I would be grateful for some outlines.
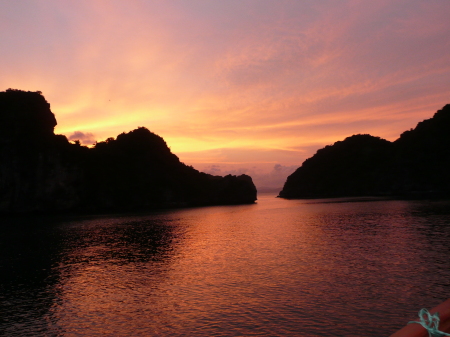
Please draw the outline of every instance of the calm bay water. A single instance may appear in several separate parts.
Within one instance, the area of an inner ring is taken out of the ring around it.
[[[421,307],[431,308],[450,297],[450,202],[394,201],[296,200],[275,199],[273,195],[261,195],[256,205],[211,207],[164,211],[144,215],[73,217],[56,217],[1,219],[0,234],[0,335],[7,336],[387,336],[415,318]]]

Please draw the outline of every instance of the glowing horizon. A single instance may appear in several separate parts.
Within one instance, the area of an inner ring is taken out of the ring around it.
[[[364,2],[348,0],[337,3],[330,0],[314,3],[283,1],[217,1],[177,0],[166,2],[81,0],[74,2],[24,0],[20,2],[0,2],[0,58],[3,64],[0,90],[11,88],[42,92],[59,122],[54,132],[70,136],[86,134],[86,141],[101,140],[144,126],[165,139],[172,151],[185,163],[207,172],[223,174],[238,172],[253,173],[259,185],[279,186],[286,176],[320,148],[358,133],[367,133],[392,141],[449,102],[450,68],[450,4],[447,0],[421,1],[390,1]]]

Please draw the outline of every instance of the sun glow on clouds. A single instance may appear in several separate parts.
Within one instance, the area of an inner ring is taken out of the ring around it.
[[[45,1],[26,0],[18,2],[0,2],[0,60],[3,65],[0,86],[6,89],[40,90],[51,104],[58,121],[56,132],[70,136],[77,132],[93,134],[99,141],[143,125],[163,137],[182,161],[204,170],[214,167],[221,174],[246,170],[273,182],[271,174],[288,174],[284,167],[298,166],[319,148],[357,133],[368,133],[392,140],[449,102],[450,60],[450,2],[446,0],[421,1],[417,0],[362,2],[357,0],[308,2],[298,1],[198,1],[194,0],[154,1]]]

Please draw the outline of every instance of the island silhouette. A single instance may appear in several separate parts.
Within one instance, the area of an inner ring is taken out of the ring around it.
[[[224,177],[203,173],[181,162],[177,156],[171,152],[163,138],[142,127],[95,144],[92,148],[81,146],[79,142],[70,143],[65,135],[54,135],[54,128],[57,124],[56,118],[50,109],[50,105],[40,91],[33,92],[14,89],[9,89],[0,93],[0,213],[57,212],[103,212],[132,211],[174,207],[254,203],[257,198],[257,192],[250,176],[244,175],[236,176],[228,175]]]
[[[432,118],[422,121],[413,129],[402,133],[398,139],[392,142],[366,134],[354,135],[318,150],[315,155],[308,159],[293,173],[288,177],[278,197],[285,198],[319,198],[342,197],[377,196],[409,198],[450,198],[450,105],[446,104],[442,109],[437,111]]]

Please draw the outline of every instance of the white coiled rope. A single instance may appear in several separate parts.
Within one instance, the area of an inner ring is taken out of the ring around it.
[[[416,323],[420,324],[428,331],[429,337],[439,337],[450,336],[450,334],[438,330],[439,326],[440,318],[439,319],[439,314],[437,311],[435,314],[431,315],[427,309],[424,308],[419,311],[419,315],[420,321],[414,321],[408,322],[408,324],[412,323]]]

